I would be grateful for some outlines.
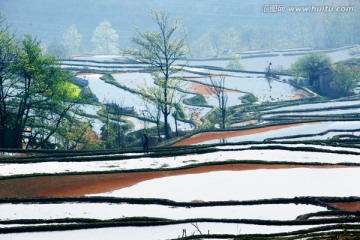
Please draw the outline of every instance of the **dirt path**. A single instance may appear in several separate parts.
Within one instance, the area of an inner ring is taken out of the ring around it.
[[[315,123],[299,123],[297,124],[289,124],[274,126],[265,127],[250,129],[234,131],[214,132],[209,132],[197,134],[189,138],[180,141],[174,144],[173,146],[180,146],[191,145],[201,143],[207,141],[219,139],[224,139],[228,138],[241,136],[254,134],[259,133],[276,130],[308,124],[317,124]]]
[[[215,171],[238,171],[262,169],[274,169],[305,168],[331,168],[339,166],[320,166],[298,165],[274,164],[223,164],[221,165],[205,166],[182,170],[162,171],[125,173],[105,174],[72,175],[64,176],[50,176],[32,177],[2,180],[0,182],[0,198],[21,198],[44,197],[68,197],[83,196],[89,194],[94,194],[107,192],[131,186],[144,181],[163,177],[190,174],[205,173]]]

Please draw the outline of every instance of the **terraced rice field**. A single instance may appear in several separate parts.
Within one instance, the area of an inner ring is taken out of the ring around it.
[[[356,233],[359,219],[355,203],[360,201],[359,183],[360,149],[356,147],[331,146],[303,144],[265,144],[230,145],[207,147],[175,148],[177,155],[167,149],[155,149],[145,156],[141,153],[119,152],[80,153],[72,156],[64,153],[56,156],[29,156],[21,158],[2,158],[0,168],[0,209],[1,213],[0,230],[2,239],[47,239],[50,235],[52,239],[96,239],[106,233],[107,239],[116,239],[120,236],[130,239],[174,239],[192,235],[211,240],[216,235],[221,239],[232,239],[237,236],[253,239],[260,236],[264,240],[266,234],[301,236],[305,235],[309,236],[324,231],[342,231],[346,228],[348,234]],[[352,210],[347,209],[352,204]]]
[[[360,145],[356,142],[330,141],[330,138],[349,135],[355,138],[360,135],[360,120],[356,116],[360,104],[359,100],[346,100],[279,107],[261,111],[258,119],[244,119],[232,125],[240,129],[196,133],[192,136],[186,136],[167,147],[151,148],[149,154],[145,154],[139,149],[103,151],[65,151],[15,152],[4,150],[0,160],[0,239],[8,240],[75,239],[83,240],[100,239],[154,240],[179,239],[358,239],[360,234]],[[259,98],[259,103],[278,103],[313,96],[288,84],[286,75],[281,77],[286,81],[268,81],[259,73],[234,72],[226,71],[228,92],[231,106],[242,104],[240,98],[249,91]],[[63,67],[113,72],[118,83],[137,91],[143,82],[154,85],[151,75],[143,70],[148,66],[135,63],[124,63],[116,56],[93,56],[65,62]],[[102,103],[109,101],[121,102],[125,107],[133,107],[138,114],[145,108],[140,96],[100,80],[101,74],[79,74],[78,76],[89,81],[89,86]],[[190,97],[197,93],[204,95],[211,106],[217,105],[206,93],[206,74],[225,74],[222,70],[206,68],[206,66],[224,67],[228,61],[191,61],[184,74],[176,75],[190,85],[186,97]],[[299,56],[289,56],[282,52],[277,52],[277,57],[244,58],[244,65],[249,69],[262,71],[269,61],[290,64]],[[211,111],[211,107],[202,107],[183,104],[184,110],[193,122],[201,126],[201,118]],[[82,109],[90,116],[96,116],[101,107],[86,106]],[[136,130],[143,128],[143,121],[133,116],[125,118],[133,122]],[[348,57],[348,51],[343,49],[330,54],[340,60]],[[185,131],[195,128],[192,124],[179,122]],[[102,122],[98,119],[92,126],[100,133]],[[287,121],[271,120],[279,116],[286,117]]]

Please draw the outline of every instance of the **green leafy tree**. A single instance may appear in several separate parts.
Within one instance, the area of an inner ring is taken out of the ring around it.
[[[225,41],[230,39],[222,39],[218,36],[222,35],[215,29],[214,28],[210,28],[199,37],[191,43],[191,51],[193,56],[198,57],[213,57],[219,55],[224,49],[224,48],[228,42]]]
[[[198,38],[192,42],[191,47],[191,51],[194,57],[212,57],[216,55],[216,50],[212,43],[211,36],[208,32],[206,33],[205,33]]]
[[[46,48],[46,54],[52,56],[54,56],[59,59],[63,59],[67,58],[67,51],[63,44],[59,41],[52,41]]]
[[[127,129],[122,126],[121,126],[120,122],[109,122],[109,123],[105,125],[101,128],[102,132],[101,133],[101,137],[102,143],[106,149],[122,148],[126,147],[126,142],[125,131],[129,129]]]
[[[246,49],[250,50],[255,48],[256,41],[258,40],[256,37],[258,30],[259,29],[255,26],[250,24],[248,24],[243,27],[241,32],[242,40],[244,43],[246,47]]]
[[[70,25],[67,30],[64,34],[62,38],[62,43],[66,51],[67,55],[80,53],[80,49],[82,40],[82,37],[77,28],[76,25],[72,24],[74,25]]]
[[[16,84],[16,76],[14,73],[14,67],[16,62],[18,62],[20,55],[20,50],[18,45],[18,41],[16,40],[14,35],[10,33],[8,28],[5,24],[5,17],[2,15],[0,15],[0,147],[10,147],[12,135],[11,134],[11,130],[13,126],[14,117],[16,109],[15,110],[13,106],[16,98],[14,97],[17,93],[15,88]]]
[[[100,145],[100,139],[92,129],[91,123],[86,123],[82,122],[74,117],[69,119],[69,116],[65,122],[61,125],[56,133],[55,137],[60,148],[65,149],[77,150],[82,149],[98,149]]]
[[[105,104],[105,120],[104,124],[101,129],[101,141],[104,148],[106,149],[123,148],[127,146],[128,140],[129,135],[124,134],[134,127],[132,123],[124,123],[121,119],[122,114],[125,110],[122,103],[109,102]],[[131,138],[128,143],[134,146],[138,143],[133,143]]]
[[[332,64],[332,61],[330,57],[323,53],[317,52],[315,53],[310,53],[305,55],[301,57],[291,66],[291,70],[294,74],[299,75],[301,75],[308,79],[311,86],[318,85],[318,81],[319,79],[318,75],[319,71],[324,70],[327,68],[331,68]]]
[[[318,12],[317,17],[313,20],[312,25],[312,37],[316,47],[319,48],[328,48],[341,47],[347,45],[351,45],[358,44],[360,37],[359,31],[358,30],[360,26],[360,12],[357,10],[360,6],[360,2],[356,0],[344,0],[340,2],[335,0],[327,0],[323,3],[328,6],[347,6],[354,9],[345,13],[343,12],[334,12],[330,14],[327,12]]]
[[[223,34],[222,43],[224,51],[229,52],[234,52],[238,50],[239,50],[240,42],[240,34],[233,28],[228,28]]]
[[[135,45],[135,48],[128,51],[134,59],[144,62],[154,67],[155,70],[159,76],[158,85],[162,88],[161,107],[164,118],[164,131],[166,139],[170,138],[168,123],[168,116],[170,115],[172,107],[176,98],[175,98],[170,89],[174,87],[177,83],[173,81],[171,76],[175,73],[181,71],[181,68],[175,65],[176,61],[182,58],[186,57],[185,46],[185,40],[186,36],[185,34],[176,36],[177,31],[180,27],[180,18],[176,18],[171,24],[170,22],[168,14],[162,11],[151,11],[151,16],[158,29],[157,31],[152,30],[142,31],[136,30],[136,34],[132,37],[132,41]]]
[[[0,143],[0,147],[17,148],[21,148],[24,143],[23,141],[24,133],[27,132],[27,147],[31,146],[36,148],[45,146],[60,126],[66,119],[69,112],[78,100],[71,91],[63,86],[68,86],[69,76],[59,65],[54,57],[44,56],[40,46],[40,42],[26,34],[19,47],[14,40],[8,42],[7,50],[2,46],[4,50],[11,51],[3,61],[9,65],[6,69],[1,69],[1,107],[0,116],[1,122],[0,135],[5,136]],[[5,39],[6,34],[1,36]]]
[[[119,36],[116,31],[116,30],[112,28],[112,26],[110,22],[106,20],[103,20],[95,29],[92,36],[91,40],[94,45],[95,49],[95,53],[104,54],[114,54],[118,53],[119,49],[118,44],[119,46]]]
[[[338,66],[334,68],[333,75],[333,79],[330,84],[331,89],[334,91],[337,97],[341,97],[350,95],[354,93],[354,90],[357,84],[360,80],[360,72],[358,67],[340,66]]]

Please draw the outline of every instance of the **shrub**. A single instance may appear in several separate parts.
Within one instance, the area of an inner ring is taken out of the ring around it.
[[[255,102],[258,101],[258,98],[254,95],[251,93],[246,94],[243,98],[242,96],[242,102],[245,103],[250,103],[250,104]]]
[[[207,102],[204,96],[199,94],[197,94],[193,97],[188,99],[184,99],[184,103],[188,105],[199,106],[208,106],[207,103]]]
[[[244,70],[244,67],[242,63],[241,64],[240,56],[236,54],[232,56],[230,61],[229,62],[226,66],[227,69],[232,70]]]
[[[336,96],[339,97],[347,96],[353,94],[354,89],[359,81],[360,81],[360,73],[359,69],[346,66],[338,66],[334,69],[333,78],[333,79],[330,84],[331,89],[335,92]]]

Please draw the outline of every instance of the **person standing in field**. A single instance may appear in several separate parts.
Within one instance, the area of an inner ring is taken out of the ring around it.
[[[148,138],[147,134],[144,134],[143,137],[143,148],[145,153],[149,153],[149,145]]]

